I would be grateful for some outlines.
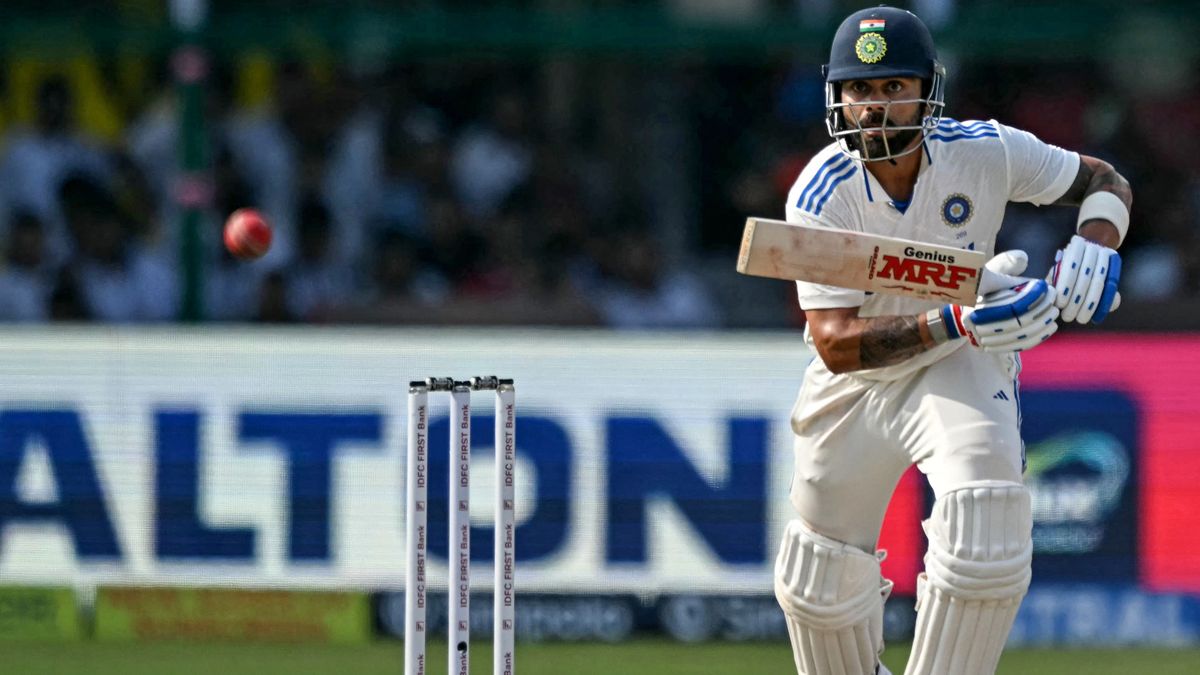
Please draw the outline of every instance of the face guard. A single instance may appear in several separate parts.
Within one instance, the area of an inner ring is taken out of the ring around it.
[[[937,59],[937,52],[928,28],[917,16],[905,10],[881,5],[853,13],[838,26],[831,44],[829,61],[822,69],[826,85],[826,127],[843,153],[861,161],[893,160],[916,151],[925,135],[937,127],[944,107],[943,85],[946,71]],[[918,78],[922,83],[922,98],[903,101],[863,101],[853,104],[882,108],[882,115],[872,114],[867,122],[873,126],[859,127],[858,119],[849,119],[846,109],[849,105],[840,101],[843,83],[859,80],[872,80],[897,77]],[[913,118],[897,119],[892,116],[893,106],[917,103]]]
[[[839,150],[846,156],[864,161],[894,160],[916,151],[922,143],[912,143],[913,139],[924,136],[936,129],[942,117],[944,106],[944,67],[934,62],[932,79],[924,80],[925,98],[894,100],[874,100],[844,103],[839,100],[842,82],[827,82],[825,87],[826,105],[826,124],[829,134],[838,144]],[[858,126],[858,119],[848,119],[845,110],[850,107],[883,107],[883,112],[877,126]],[[894,120],[891,114],[892,105],[916,104],[922,113],[914,120]],[[867,132],[879,132],[875,137],[867,136]],[[896,132],[890,139],[887,132]]]

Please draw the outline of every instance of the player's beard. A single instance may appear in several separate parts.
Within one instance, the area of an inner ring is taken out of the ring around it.
[[[860,156],[866,161],[877,161],[885,159],[889,154],[894,156],[905,150],[923,131],[919,128],[897,130],[893,136],[886,138],[886,145],[884,135],[877,137],[866,137],[863,133],[851,134],[846,137],[847,143],[851,149],[860,151]],[[921,127],[922,114],[918,111],[914,113],[912,120],[898,123],[894,123],[889,120],[885,122],[881,115],[877,117],[873,116],[861,123],[861,128],[866,129],[884,127],[886,135],[886,129],[898,126],[909,127]]]

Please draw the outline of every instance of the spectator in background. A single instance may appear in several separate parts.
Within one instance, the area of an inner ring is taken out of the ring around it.
[[[352,268],[339,260],[331,241],[332,229],[329,211],[319,199],[311,195],[304,200],[300,209],[297,233],[297,253],[286,272],[285,292],[291,315],[305,321],[320,322],[328,320],[336,309],[351,302],[354,296],[355,286],[352,276]]]
[[[159,74],[160,93],[131,122],[125,129],[124,144],[127,154],[139,167],[148,180],[149,188],[155,196],[155,206],[166,215],[173,205],[172,190],[178,179],[181,165],[179,92],[166,80],[166,72]],[[225,112],[225,89],[218,83],[211,80],[205,84],[206,109],[205,114],[205,130],[211,143],[218,139],[220,122]]]
[[[13,217],[9,227],[6,255],[7,266],[0,275],[0,321],[25,322],[43,322],[49,319],[51,294],[54,288],[55,278],[53,267],[46,263],[44,235],[42,222],[30,212],[20,212]]]
[[[482,231],[486,236],[486,267],[471,280],[469,292],[473,297],[493,299],[502,321],[550,325],[597,325],[600,317],[577,281],[595,267],[595,260],[591,248],[592,212],[584,204],[586,189],[580,164],[565,145],[540,144],[532,178],[511,195],[497,213],[487,221]]]
[[[110,194],[87,178],[73,177],[64,182],[62,190],[62,205],[77,254],[71,264],[87,313],[96,319],[113,323],[163,321],[177,318],[179,297],[178,280],[172,267],[142,249],[131,237],[131,225]]]
[[[472,284],[472,279],[485,263],[487,247],[486,239],[472,227],[469,219],[461,205],[448,194],[430,195],[428,210],[428,234],[425,260],[443,277],[448,280],[452,288],[452,297],[456,297]]]
[[[534,242],[533,247],[550,246],[561,255],[551,256],[539,255],[535,258],[542,266],[572,268],[582,264],[590,264],[591,252],[587,250],[593,232],[603,229],[599,224],[604,215],[616,210],[616,182],[610,167],[563,141],[539,143],[533,175],[527,192],[528,208],[536,226],[535,233],[540,242]]]
[[[365,305],[371,309],[371,320],[379,320],[386,316],[401,317],[409,311],[425,312],[446,302],[450,295],[450,285],[445,278],[422,259],[419,242],[408,233],[400,229],[384,229],[373,248],[375,255],[372,267],[373,271],[371,282],[365,294]]]
[[[451,162],[451,171],[455,192],[468,214],[476,218],[489,216],[495,213],[514,190],[527,180],[532,172],[534,153],[527,129],[528,105],[523,95],[513,88],[498,93],[492,100],[488,119],[467,129],[454,147]]]
[[[347,263],[354,264],[367,254],[376,233],[371,230],[381,223],[421,225],[421,192],[444,186],[444,176],[426,181],[419,170],[431,146],[439,151],[440,172],[445,173],[445,155],[443,121],[435,110],[416,100],[408,90],[406,73],[398,72],[383,77],[382,83],[341,73],[334,84],[334,95],[347,120],[332,135],[328,164],[320,180],[320,196],[329,209],[335,233],[336,253]]]
[[[223,244],[222,233],[226,216],[236,209],[256,205],[255,199],[226,152],[219,148],[213,165],[214,198],[213,207],[203,215],[202,243],[204,262],[204,314],[209,319],[219,321],[247,321],[252,319],[258,310],[260,287],[268,265],[260,263],[252,263],[234,258]]]
[[[457,300],[474,315],[474,323],[501,325],[525,324],[572,325],[597,323],[595,312],[570,281],[568,269],[575,259],[568,240],[569,224],[551,235],[526,189],[512,195],[499,212],[488,219],[481,231],[481,250],[476,263],[459,281]]]
[[[378,163],[379,114],[364,98],[359,86],[338,72],[333,81],[318,81],[308,63],[293,59],[282,62],[276,70],[273,107],[268,110],[240,111],[228,116],[225,131],[233,161],[255,195],[261,209],[273,224],[276,239],[264,260],[275,269],[287,264],[295,253],[301,196],[316,193],[338,216],[333,222],[333,253],[343,265],[353,265],[363,253],[374,184],[373,174]]]
[[[273,106],[269,109],[235,110],[225,118],[225,136],[232,163],[246,182],[259,207],[273,226],[275,239],[265,259],[271,267],[276,268],[286,263],[293,253],[297,203],[305,182],[315,172],[325,140],[324,128],[325,98],[304,63],[289,61],[280,65],[276,72]]]
[[[478,244],[480,249],[475,256],[475,264],[460,279],[457,289],[461,297],[497,302],[530,292],[538,273],[539,261],[532,253],[530,244],[537,238],[528,201],[523,195],[517,199],[511,199],[483,222],[483,226],[479,228]]]
[[[81,175],[100,185],[107,185],[112,176],[112,168],[104,151],[77,130],[74,114],[74,101],[67,80],[60,76],[47,77],[37,90],[35,126],[31,129],[14,131],[4,142],[5,149],[0,161],[0,190],[4,201],[11,209],[30,212],[43,223],[47,258],[53,262],[60,262],[70,255],[70,245],[65,218],[58,201],[59,189],[69,175]]]
[[[685,271],[666,267],[658,244],[649,233],[642,231],[627,231],[614,238],[605,257],[603,276],[593,288],[593,300],[608,326],[623,329],[674,328],[718,328],[721,322],[720,311],[697,277]]]
[[[303,209],[304,194],[316,194],[328,210],[331,228],[331,252],[341,264],[351,266],[363,255],[369,236],[367,229],[370,223],[381,161],[385,103],[379,95],[369,95],[368,84],[361,78],[338,68],[325,95],[329,101],[323,114],[329,119],[321,133],[323,143],[309,150],[312,157],[309,163],[313,175],[301,186],[301,202],[297,207]]]
[[[733,68],[703,61],[663,73],[697,90],[663,110],[691,130],[696,152],[679,157],[678,171],[704,180],[687,181],[698,218],[685,220],[656,264],[657,280],[603,240],[617,205],[656,189],[655,180],[622,140],[644,124],[646,90],[603,83],[618,71],[605,64],[577,64],[552,78],[540,77],[541,63],[407,60],[372,83],[344,75],[349,65],[335,56],[319,63],[283,57],[264,108],[235,108],[235,86],[257,81],[232,77],[241,66],[215,53],[205,113],[214,172],[214,203],[202,220],[206,319],[248,322],[260,313],[264,291],[290,306],[276,318],[355,320],[363,311],[356,301],[311,314],[309,296],[337,269],[385,306],[417,308],[410,312],[377,313],[367,320],[436,323],[581,324],[600,299],[643,319],[654,304],[679,308],[672,264],[724,274],[738,241],[728,224],[750,214],[769,215],[808,158],[803,148],[824,137],[823,82],[815,65],[768,57]],[[991,116],[1022,124],[1120,165],[1146,196],[1134,212],[1122,290],[1127,296],[1164,301],[1194,298],[1200,290],[1200,236],[1196,236],[1200,133],[1200,91],[1193,86],[1196,67],[1156,32],[1154,59],[1121,56],[1119,70],[1097,62],[1001,63],[978,50],[965,50],[950,87],[963,118]],[[80,135],[67,79],[48,77],[37,93],[37,122],[27,130],[11,130],[0,148],[0,224],[27,213],[42,223],[42,263],[59,316],[85,317],[82,267],[59,277],[57,266],[72,256],[71,241],[56,193],[63,176],[78,175],[103,188],[127,215],[124,248],[173,265],[170,282],[177,287],[180,270],[175,194],[179,168],[178,95],[162,69],[160,105],[147,107],[125,135],[124,159]],[[752,304],[727,276],[713,276],[712,296],[693,278],[692,285],[724,324],[783,327],[789,312],[802,316],[783,284],[778,298],[756,296]],[[236,261],[223,250],[219,234],[225,215],[241,205],[259,207],[275,226],[277,242],[264,262]],[[1001,238],[1045,263],[1056,247],[1043,235],[1063,214],[1051,210],[1010,208]],[[312,195],[329,209],[329,232],[304,235],[301,196]],[[261,288],[270,270],[281,270],[280,288]],[[552,85],[569,94],[544,109]],[[800,3],[833,11],[845,2]],[[1172,124],[1155,123],[1167,101]],[[23,277],[26,271],[11,262],[8,277]],[[492,96],[481,94],[489,82],[500,82]],[[1121,313],[1107,327],[1130,325]],[[798,0],[770,0],[779,8]],[[314,264],[313,247],[325,249]],[[658,323],[674,326],[665,312]]]
[[[297,318],[290,309],[287,294],[287,286],[284,274],[279,271],[272,271],[266,275],[258,290],[257,308],[254,319],[257,323],[284,324],[296,322]]]
[[[179,191],[183,186],[179,93],[169,82],[162,81],[163,90],[159,99],[147,106],[128,128],[125,135],[124,164],[118,164],[123,189],[117,193],[137,191],[144,202],[142,208],[151,210],[144,216],[157,226],[147,233],[145,244],[171,261],[179,255],[181,243]],[[209,79],[204,85],[204,134],[209,156],[213,164],[213,188],[215,192],[221,191],[222,173],[237,173],[230,167],[229,144],[226,122],[231,112],[231,82],[228,71],[218,61],[211,70]],[[124,209],[133,199],[120,200]]]
[[[111,191],[118,210],[127,215],[128,222],[132,227],[131,235],[141,247],[158,252],[172,260],[178,253],[168,247],[179,243],[170,234],[168,224],[164,222],[149,180],[138,164],[123,150],[113,154],[113,165],[114,171]]]
[[[373,220],[382,227],[401,231],[413,237],[423,237],[428,234],[429,198],[431,192],[444,192],[447,186],[448,156],[441,120],[429,109],[395,116],[390,119],[382,139],[383,148],[379,186],[375,194]]]

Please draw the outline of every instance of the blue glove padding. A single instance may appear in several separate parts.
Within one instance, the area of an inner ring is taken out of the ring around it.
[[[1062,320],[1082,323],[1099,323],[1119,305],[1119,294],[1117,290],[1121,272],[1121,258],[1115,250],[1074,235],[1068,245],[1056,253],[1055,264],[1050,271],[1047,280],[1055,288],[1055,305],[1061,309]]]
[[[1057,331],[1059,312],[1048,284],[1044,280],[1022,279],[1020,284],[983,295],[974,309],[955,305],[945,305],[942,310],[942,317],[951,339],[965,336],[976,346],[985,351],[1018,352],[1040,344]]]

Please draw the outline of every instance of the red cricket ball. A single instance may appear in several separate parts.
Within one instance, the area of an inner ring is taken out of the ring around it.
[[[223,237],[225,245],[232,255],[241,259],[252,259],[259,258],[267,252],[272,240],[272,231],[260,212],[252,208],[242,208],[236,210],[230,215],[225,224]]]

